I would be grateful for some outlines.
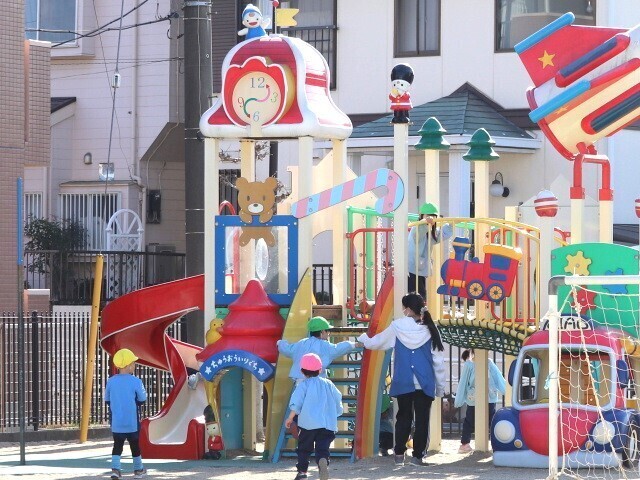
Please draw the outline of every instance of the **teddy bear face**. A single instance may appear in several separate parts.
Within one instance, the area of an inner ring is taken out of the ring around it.
[[[239,215],[242,221],[246,223],[251,223],[254,216],[258,216],[259,223],[266,223],[272,218],[276,199],[277,180],[272,177],[267,178],[264,182],[251,182],[241,177],[236,180],[236,187],[238,190],[238,202],[240,210]]]

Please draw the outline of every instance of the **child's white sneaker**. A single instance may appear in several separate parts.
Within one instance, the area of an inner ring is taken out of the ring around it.
[[[143,468],[139,470],[134,470],[134,474],[133,478],[135,479],[139,479],[143,478],[146,474],[147,473],[145,468]]]
[[[329,479],[328,470],[328,462],[326,458],[321,458],[318,462],[319,475],[319,479],[322,480],[327,480]]]
[[[120,480],[122,477],[121,470],[113,468],[111,472],[110,477],[113,480]]]

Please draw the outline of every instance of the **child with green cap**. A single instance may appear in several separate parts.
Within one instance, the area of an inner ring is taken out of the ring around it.
[[[277,344],[279,352],[288,357],[292,358],[293,362],[289,376],[297,383],[301,382],[305,378],[300,369],[300,360],[306,354],[313,353],[319,356],[322,362],[323,367],[319,376],[326,377],[326,369],[332,362],[335,359],[353,351],[357,346],[357,342],[345,341],[334,344],[328,341],[329,331],[332,327],[326,319],[320,316],[310,318],[307,325],[309,333],[309,337],[300,340],[294,343],[290,343],[285,340],[279,340]]]
[[[119,369],[119,373],[109,378],[106,384],[104,398],[109,409],[111,427],[114,443],[112,451],[112,469],[110,477],[113,480],[118,480],[122,478],[121,465],[121,457],[125,440],[129,442],[133,459],[134,479],[143,478],[146,473],[142,460],[139,444],[139,425],[137,407],[146,401],[147,395],[142,382],[134,373],[136,362],[138,358],[131,350],[124,348],[117,351],[113,357],[113,364]]]

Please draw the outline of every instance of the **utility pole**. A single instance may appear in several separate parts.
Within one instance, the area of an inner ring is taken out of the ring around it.
[[[186,271],[187,277],[204,273],[204,187],[205,183],[204,172],[204,143],[199,137],[199,121],[202,114],[208,109],[213,85],[212,68],[211,0],[188,0],[183,3],[184,21],[184,46],[185,136],[185,199]],[[195,312],[189,316],[186,341],[196,345],[203,345],[205,332],[203,312]],[[219,181],[216,177],[205,181]]]

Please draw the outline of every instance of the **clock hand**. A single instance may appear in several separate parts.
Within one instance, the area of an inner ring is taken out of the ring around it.
[[[266,85],[267,92],[265,97],[262,99],[254,98],[256,97],[248,98],[244,103],[243,110],[245,115],[250,118],[250,114],[247,110],[247,104],[252,101],[256,101],[260,103],[262,103],[266,101],[270,96],[270,85]]]

